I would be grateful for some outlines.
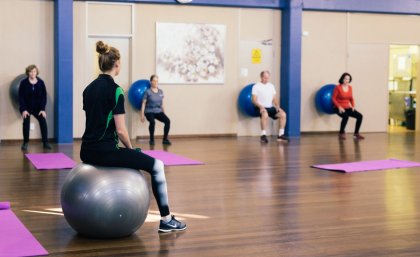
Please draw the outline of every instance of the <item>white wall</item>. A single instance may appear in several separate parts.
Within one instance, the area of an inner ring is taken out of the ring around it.
[[[260,81],[260,72],[263,70],[269,70],[271,73],[271,82],[275,85],[277,93],[277,97],[280,98],[280,56],[281,46],[280,37],[281,17],[280,13],[276,12],[271,13],[263,10],[258,10],[242,9],[240,15],[240,33],[239,52],[238,56],[239,60],[239,68],[238,72],[239,78],[239,85],[238,93],[246,85]],[[237,133],[239,136],[256,135],[260,135],[260,123],[258,118],[251,118],[239,112],[238,117]],[[262,50],[261,63],[252,63],[252,49],[258,49]],[[268,134],[276,134],[278,131],[278,121],[270,121],[268,130]],[[241,75],[241,70],[247,71],[247,76]]]
[[[165,109],[171,120],[171,135],[204,135],[231,134],[250,135],[259,133],[258,119],[240,116],[237,107],[237,98],[242,87],[249,83],[259,81],[259,72],[263,69],[270,69],[273,74],[273,82],[278,86],[279,78],[280,49],[279,45],[280,23],[280,12],[271,10],[259,10],[232,8],[186,6],[178,5],[128,4],[119,3],[111,5],[99,3],[74,2],[74,71],[74,137],[81,137],[84,129],[84,114],[81,108],[82,101],[81,93],[91,79],[89,70],[93,70],[90,60],[80,63],[76,60],[86,60],[86,56],[92,56],[90,44],[93,38],[120,37],[126,37],[130,39],[130,53],[131,61],[122,68],[129,72],[129,84],[140,79],[149,79],[150,75],[155,73],[155,44],[156,37],[155,32],[156,22],[200,23],[221,24],[226,26],[225,65],[225,83],[216,85],[206,84],[195,85],[181,84],[174,85],[164,84],[159,85],[165,92]],[[251,52],[241,53],[239,45],[243,42],[260,42],[267,39],[275,39],[271,49],[264,58],[264,62],[260,65],[250,64]],[[127,105],[126,110],[131,137],[148,136],[148,123],[140,123],[139,112]],[[104,13],[112,12],[113,18],[126,25],[115,26],[96,18]],[[250,71],[248,77],[240,77],[240,68],[246,68]],[[156,130],[157,135],[163,134],[163,125],[158,123]],[[128,91],[125,82],[119,82],[126,92]],[[241,63],[243,59],[250,62]]]
[[[13,107],[9,94],[10,85],[14,78],[21,74],[25,74],[25,69],[28,65],[33,64],[37,65],[40,71],[39,75],[44,81],[46,85],[48,96],[48,100],[46,108],[49,137],[53,137],[54,131],[53,112],[54,106],[54,28],[53,1],[39,0],[22,0],[18,1],[10,0],[2,0],[0,3],[0,45],[2,49],[2,63],[0,71],[0,139],[22,139],[22,122],[19,111]],[[30,130],[30,138],[41,138],[38,122],[33,116],[30,123],[35,123],[34,130]]]
[[[303,37],[302,52],[302,100],[301,131],[338,131],[340,119],[338,116],[318,113],[315,108],[314,98],[317,91],[323,85],[337,82],[341,74],[347,71],[354,77],[352,82],[357,109],[364,114],[364,121],[362,127],[362,132],[386,132],[388,120],[388,94],[389,44],[420,44],[420,36],[411,29],[419,26],[420,17],[416,16],[389,15],[379,14],[359,14],[320,12],[303,12],[303,31],[307,31],[310,35]],[[350,121],[346,132],[353,132],[354,122]]]
[[[339,77],[343,72],[347,70],[347,14],[341,13],[303,12],[302,28],[304,32],[309,32],[308,36],[302,38],[302,79],[301,102],[301,131],[322,131],[337,130],[337,126],[338,118],[332,115],[323,114],[318,112],[315,107],[315,95],[318,89],[324,85],[333,83],[337,83]]]
[[[236,104],[238,95],[243,86],[259,80],[259,72],[264,69],[272,70],[272,81],[279,90],[281,12],[272,10],[168,5],[118,3],[113,5],[74,1],[74,133],[75,137],[81,137],[84,129],[84,114],[82,110],[82,91],[91,80],[92,62],[87,59],[93,54],[89,42],[96,38],[108,38],[113,37],[128,40],[127,53],[126,76],[119,78],[121,86],[126,89],[134,81],[147,78],[155,72],[155,22],[205,23],[224,24],[227,29],[225,64],[225,83],[221,85],[161,85],[166,95],[165,103],[172,122],[172,135],[230,134],[255,135],[259,133],[258,119],[245,117],[238,112]],[[388,44],[420,44],[420,34],[413,32],[413,28],[420,27],[420,16],[369,14],[355,14],[324,12],[303,12],[303,30],[310,34],[302,38],[302,131],[338,131],[339,119],[336,115],[322,115],[315,110],[314,95],[321,86],[330,83],[336,83],[342,72],[347,71],[353,75],[353,84],[357,107],[366,116],[361,131],[386,131],[388,101],[386,92],[388,71]],[[9,93],[10,82],[18,75],[23,73],[26,66],[32,63],[37,64],[41,72],[40,76],[46,83],[50,101],[47,106],[49,131],[49,136],[53,138],[54,52],[54,4],[52,0],[2,0],[0,4],[0,23],[8,26],[0,26],[0,45],[6,50],[2,55],[8,63],[0,69],[0,139],[22,139],[19,113],[12,107]],[[147,124],[140,123],[138,113],[127,105],[128,123],[132,137],[147,136]],[[263,45],[263,59],[261,64],[251,64],[249,47],[267,39],[274,39],[271,48]],[[39,128],[35,123],[35,131],[31,132],[31,138],[40,138]],[[240,75],[241,68],[248,70],[248,76]],[[114,23],[102,17],[113,15]],[[160,124],[157,128],[158,135],[163,132]],[[420,122],[419,111],[416,122]]]

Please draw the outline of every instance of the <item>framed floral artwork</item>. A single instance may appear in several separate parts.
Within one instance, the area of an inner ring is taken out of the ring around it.
[[[159,77],[159,82],[166,84],[224,84],[224,54],[226,31],[226,25],[208,24],[165,23],[156,23],[156,72]]]

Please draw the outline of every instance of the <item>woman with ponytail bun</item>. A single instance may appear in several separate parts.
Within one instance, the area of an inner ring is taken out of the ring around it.
[[[120,55],[119,50],[113,47],[111,47],[105,44],[101,41],[96,42],[96,50],[99,54],[99,56],[98,61],[100,70],[105,73],[105,72],[109,71],[115,66],[116,62],[120,60]],[[118,73],[114,76],[117,76],[119,72],[118,68]],[[119,62],[117,66],[120,66]]]
[[[94,165],[113,167],[123,167],[145,171],[151,174],[152,190],[156,200],[160,212],[161,218],[159,229],[160,232],[168,232],[186,229],[186,224],[179,221],[170,213],[168,199],[166,181],[163,162],[153,158],[143,153],[138,149],[134,150],[125,124],[124,93],[121,87],[116,84],[114,79],[119,73],[121,68],[120,55],[119,50],[100,41],[96,42],[96,50],[99,54],[98,59],[98,63],[99,67],[102,72],[97,78],[86,87],[83,93],[83,107],[86,117],[86,127],[83,135],[80,156],[83,162]],[[120,140],[124,147],[119,146]]]

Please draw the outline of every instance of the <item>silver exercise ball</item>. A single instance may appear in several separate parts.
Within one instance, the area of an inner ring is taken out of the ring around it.
[[[133,169],[123,168],[94,166],[82,163],[78,165],[69,173],[64,182],[61,193],[61,203],[63,212],[66,219],[70,226],[82,235],[97,238],[117,238],[131,235],[143,224],[147,216],[150,202],[150,196],[148,186],[142,172]]]
[[[20,74],[22,75],[18,75],[12,82],[9,89],[10,98],[13,105],[18,111],[19,109],[19,89],[21,81],[28,77],[27,76],[26,74]]]

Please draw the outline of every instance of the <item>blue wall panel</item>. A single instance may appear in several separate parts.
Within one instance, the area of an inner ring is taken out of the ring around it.
[[[55,14],[55,25],[55,64],[55,120],[55,136],[58,143],[69,143],[73,142],[73,0],[56,0],[54,4]]]
[[[187,4],[190,5],[213,6],[239,7],[256,8],[265,8],[278,9],[282,7],[288,0],[194,0]],[[143,3],[164,4],[180,4],[175,0],[101,0],[103,1],[97,0],[92,1],[109,2],[115,2],[138,3]],[[79,0],[82,1],[84,0]]]
[[[383,13],[404,14],[420,14],[420,1],[416,0],[345,0],[304,0],[303,7],[304,10],[332,11],[353,12]]]
[[[282,13],[281,40],[281,74],[280,99],[281,107],[286,111],[288,119],[286,127],[286,133],[288,136],[295,137],[300,135],[301,85],[301,52],[302,16],[302,0],[291,0],[289,4],[284,9]]]
[[[303,10],[331,11],[350,12],[360,12],[383,13],[408,14],[420,14],[420,0],[303,0],[303,5],[302,6]],[[244,7],[247,8],[260,8],[283,9],[294,0],[194,0],[188,5],[217,6]],[[116,2],[139,3],[168,4],[178,4],[176,0],[103,0],[100,2]],[[87,0],[76,0],[79,1],[89,1]],[[92,0],[96,2],[101,0]]]

